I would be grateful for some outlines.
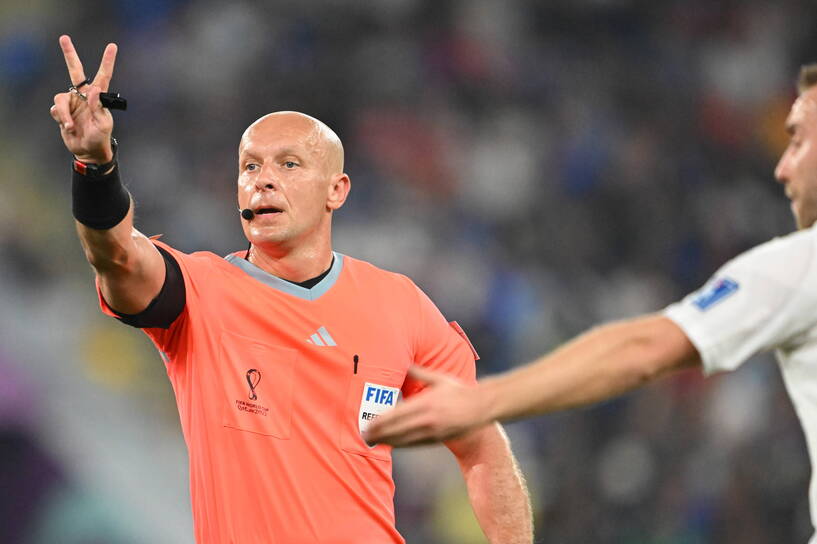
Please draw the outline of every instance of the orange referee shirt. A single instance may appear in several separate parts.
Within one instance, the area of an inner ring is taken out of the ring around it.
[[[210,252],[184,253],[155,241],[173,255],[180,265],[186,288],[185,310],[168,329],[144,329],[161,353],[174,391],[189,455],[191,496],[197,544],[392,544],[405,542],[395,527],[391,452],[388,446],[367,447],[360,434],[370,420],[395,404],[400,393],[408,397],[423,387],[406,380],[407,368],[414,363],[451,374],[469,383],[475,380],[475,352],[456,323],[448,324],[433,303],[408,278],[335,252],[331,272],[310,290],[274,277],[235,254],[223,259]],[[102,310],[114,316],[100,296]]]

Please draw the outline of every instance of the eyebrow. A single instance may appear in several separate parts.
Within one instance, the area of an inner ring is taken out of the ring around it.
[[[239,154],[238,158],[238,162],[241,163],[249,159],[253,159],[257,160],[260,158],[256,154],[250,151],[245,148]]]
[[[276,151],[274,155],[275,158],[280,158],[286,156],[293,156],[303,160],[304,154],[295,149],[290,147],[286,147]],[[255,152],[248,146],[242,149],[239,154],[239,160],[242,160],[248,157],[256,159],[260,159],[261,155]]]
[[[286,156],[292,156],[296,157],[300,159],[302,158],[302,154],[292,148],[284,148],[280,150],[275,153],[275,157],[278,158]]]

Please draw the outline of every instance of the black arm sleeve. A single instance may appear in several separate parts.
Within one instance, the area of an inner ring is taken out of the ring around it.
[[[166,273],[164,283],[159,293],[143,311],[137,314],[124,314],[113,311],[124,324],[139,328],[160,328],[167,329],[181,314],[184,309],[186,297],[186,290],[183,277],[178,263],[174,257],[163,248],[156,246],[165,261]]]

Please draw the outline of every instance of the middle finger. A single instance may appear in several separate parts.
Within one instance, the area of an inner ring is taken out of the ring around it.
[[[103,92],[107,92],[113,72],[117,52],[117,48],[116,44],[110,43],[105,48],[99,69],[94,79],[93,84],[99,86]]]

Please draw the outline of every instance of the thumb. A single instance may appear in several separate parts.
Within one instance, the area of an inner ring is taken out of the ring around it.
[[[417,365],[413,365],[409,367],[407,374],[409,377],[429,385],[436,385],[450,380],[450,378],[444,374],[429,370]]]

